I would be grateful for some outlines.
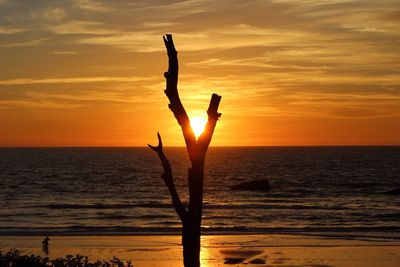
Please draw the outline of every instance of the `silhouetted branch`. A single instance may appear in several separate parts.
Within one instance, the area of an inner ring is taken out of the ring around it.
[[[148,145],[151,149],[157,153],[163,166],[164,172],[161,176],[169,190],[172,200],[173,205],[176,211],[182,222],[183,224],[187,219],[187,213],[188,213],[185,208],[180,199],[179,195],[176,190],[173,179],[172,172],[170,164],[163,151],[162,139],[159,133],[157,133],[157,135],[159,143],[156,147],[149,144]]]
[[[200,145],[203,152],[205,154],[211,141],[214,131],[217,122],[221,115],[221,113],[218,113],[218,109],[221,98],[222,97],[216,94],[212,94],[208,110],[207,111],[208,116],[208,120],[204,130],[198,140],[198,144]]]
[[[169,62],[168,72],[165,72],[164,75],[166,79],[166,87],[165,91],[164,91],[170,102],[169,107],[173,113],[182,129],[186,145],[189,155],[192,160],[193,157],[193,149],[196,145],[196,141],[194,133],[191,127],[189,118],[181,101],[179,95],[177,87],[178,79],[178,71],[179,69],[177,56],[177,52],[175,48],[171,34],[166,34],[163,38],[165,45],[168,54]]]

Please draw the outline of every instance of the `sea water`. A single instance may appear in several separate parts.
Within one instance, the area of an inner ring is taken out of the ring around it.
[[[384,194],[389,190],[400,187],[400,147],[212,147],[207,154],[204,187],[203,233],[217,234],[222,233],[252,233],[375,232],[389,233],[400,231],[400,195]],[[0,153],[0,234],[112,234],[179,233],[181,223],[172,206],[168,191],[161,178],[162,168],[156,154],[147,148],[1,148]],[[189,165],[186,148],[166,148],[165,152],[172,165],[175,183],[183,201],[187,204],[187,169]],[[271,187],[271,191],[234,191],[230,188],[238,183],[261,179],[268,179]]]

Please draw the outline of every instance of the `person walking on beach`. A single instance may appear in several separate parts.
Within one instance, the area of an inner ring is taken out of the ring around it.
[[[42,251],[47,255],[49,252],[49,243],[50,239],[47,235],[46,237],[42,242]]]

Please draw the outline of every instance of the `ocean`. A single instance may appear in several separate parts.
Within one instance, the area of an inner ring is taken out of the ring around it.
[[[290,233],[400,233],[400,196],[385,194],[388,190],[400,187],[400,147],[210,147],[206,161],[204,193],[203,234]],[[180,232],[180,222],[172,206],[169,194],[161,178],[162,168],[155,153],[147,148],[0,148],[0,235],[105,234],[175,234]],[[189,164],[185,148],[166,148],[165,152],[171,163],[177,188],[183,200],[187,202],[187,168]],[[232,186],[241,182],[268,178],[271,186],[271,191],[259,192],[229,190]]]

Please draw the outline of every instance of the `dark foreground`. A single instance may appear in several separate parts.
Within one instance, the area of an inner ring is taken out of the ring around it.
[[[256,266],[281,267],[285,266],[296,267],[343,267],[347,266],[358,267],[391,267],[400,266],[400,240],[399,235],[394,233],[386,236],[371,233],[356,235],[356,236],[337,234],[329,236],[313,236],[276,234],[264,235],[228,235],[202,236],[201,267],[233,266],[246,267]],[[11,252],[11,258],[19,260],[37,261],[39,267],[42,262],[50,263],[50,266],[129,266],[127,261],[131,260],[134,267],[182,267],[182,252],[180,244],[181,236],[50,236],[49,259],[42,251],[41,244],[42,236],[1,236],[0,241],[0,249],[3,253],[3,260],[6,251],[13,247],[18,248],[22,253]],[[66,256],[79,254],[87,256],[92,263],[85,265],[86,258],[82,256]],[[20,256],[32,254],[39,256]]]
[[[0,266],[15,267],[50,267],[48,266],[57,267],[112,267],[116,266],[119,267],[133,267],[131,261],[127,261],[126,264],[122,261],[116,257],[108,261],[98,260],[94,262],[90,262],[87,256],[78,255],[74,256],[72,255],[68,255],[64,258],[49,259],[48,257],[43,257],[39,255],[32,254],[28,255],[23,255],[19,250],[15,249],[10,249],[9,251],[3,254],[0,250]]]

